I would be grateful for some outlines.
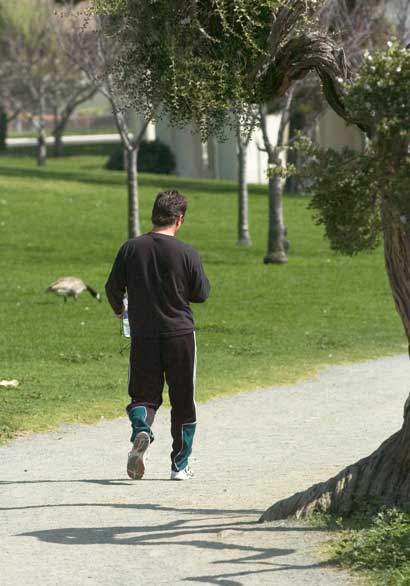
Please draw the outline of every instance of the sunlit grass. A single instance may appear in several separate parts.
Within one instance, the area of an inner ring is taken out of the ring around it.
[[[250,213],[253,248],[236,248],[236,188],[234,183],[203,181],[145,174],[141,181],[141,213],[143,230],[148,230],[151,205],[158,190],[174,185],[189,197],[189,212],[180,237],[199,249],[212,284],[212,296],[206,304],[195,308],[199,354],[197,398],[201,400],[229,392],[291,382],[311,375],[324,364],[371,358],[404,350],[404,339],[385,276],[382,251],[348,258],[332,253],[319,228],[314,226],[304,198],[286,198],[285,211],[291,247],[288,266],[263,266],[262,259],[265,251],[267,202],[263,186],[251,188]],[[103,170],[104,156],[83,156],[49,161],[47,168],[38,169],[32,159],[23,157],[0,157],[0,217],[1,319],[0,379],[17,378],[21,384],[17,390],[0,390],[0,428],[3,439],[18,431],[46,429],[61,422],[88,421],[121,415],[126,402],[127,356],[121,353],[118,326],[106,302],[100,304],[85,294],[75,303],[43,294],[48,284],[62,275],[77,275],[102,293],[115,253],[126,237],[126,199],[124,174]]]

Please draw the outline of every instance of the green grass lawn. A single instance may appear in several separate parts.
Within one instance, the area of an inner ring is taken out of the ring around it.
[[[50,160],[47,168],[37,168],[31,157],[0,157],[0,259],[1,277],[0,379],[19,379],[20,387],[14,390],[0,390],[0,437],[4,440],[18,432],[49,429],[61,422],[85,422],[122,415],[127,399],[127,355],[120,352],[119,326],[106,301],[100,304],[85,293],[75,304],[43,293],[48,284],[62,275],[77,275],[101,292],[117,250],[126,237],[126,199],[124,174],[103,170],[104,156],[70,157]],[[264,187],[251,187],[250,216],[253,247],[249,249],[236,248],[236,185],[229,182],[197,181],[172,177],[145,175],[141,177],[141,210],[143,230],[148,230],[151,207],[158,190],[174,185],[189,197],[189,212],[180,237],[199,249],[213,287],[210,301],[195,308],[199,354],[197,397],[201,400],[227,393],[269,385],[289,383],[311,375],[322,365],[365,359],[406,350],[401,324],[395,312],[385,274],[382,251],[349,258],[332,253],[319,227],[314,226],[304,198],[285,198],[285,212],[291,246],[290,260],[287,266],[263,266],[262,259],[265,251],[267,203]]]

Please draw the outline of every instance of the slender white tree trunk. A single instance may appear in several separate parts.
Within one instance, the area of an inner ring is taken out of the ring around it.
[[[286,238],[287,232],[284,222],[283,201],[283,197],[286,180],[279,175],[275,174],[269,177],[268,192],[269,209],[268,216],[268,239],[267,252],[264,258],[264,264],[283,264],[288,262],[287,252],[289,248],[289,243]],[[268,155],[269,167],[273,166],[277,168],[282,166],[281,153],[285,144],[285,137],[290,118],[291,105],[294,93],[292,88],[288,93],[284,109],[282,109],[276,145],[272,144],[268,134],[266,115],[262,107],[260,111],[261,117],[261,127],[265,148]],[[284,163],[286,167],[286,158]]]
[[[44,98],[43,94],[40,98],[39,109],[38,133],[37,140],[37,164],[40,166],[45,166],[47,163],[47,152],[46,133],[44,119],[44,109],[45,111],[44,102]]]
[[[128,237],[133,238],[140,235],[139,208],[138,181],[138,172],[137,168],[138,154],[139,147],[126,149],[126,168],[127,180],[128,202]]]
[[[244,144],[239,136],[237,137],[238,159],[238,173],[239,177],[238,188],[238,237],[237,246],[248,246],[252,245],[249,228],[249,206],[247,174],[247,144]]]
[[[43,125],[39,130],[37,141],[37,164],[40,166],[45,166],[47,163],[47,154],[46,133]]]
[[[288,262],[287,250],[288,244],[286,238],[286,228],[284,223],[283,202],[283,194],[285,182],[284,178],[274,174],[274,176],[269,177],[268,192],[268,235],[267,252],[264,258],[264,264],[283,264]],[[281,163],[278,153],[275,148],[269,156],[269,165],[280,165]]]

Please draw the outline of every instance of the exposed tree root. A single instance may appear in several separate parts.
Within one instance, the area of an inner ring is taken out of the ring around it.
[[[398,506],[410,505],[410,457],[409,453],[410,439],[410,410],[405,407],[405,419],[402,429],[387,440],[371,455],[344,469],[336,476],[323,483],[317,484],[304,491],[276,503],[266,510],[260,519],[261,523],[290,517],[303,518],[315,512],[331,513],[339,516],[346,516],[353,512],[360,504],[371,501],[376,501],[379,505]],[[408,399],[406,406],[410,405]]]

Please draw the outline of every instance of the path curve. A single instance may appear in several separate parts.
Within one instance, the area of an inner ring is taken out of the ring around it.
[[[229,586],[299,586],[346,586],[354,583],[349,575],[328,566],[321,561],[318,550],[328,533],[295,523],[257,524],[258,516],[275,501],[333,475],[342,467],[368,454],[401,425],[402,407],[408,392],[409,358],[405,355],[364,363],[331,367],[316,378],[293,386],[268,388],[212,401],[200,407],[200,421],[193,464],[196,472],[195,481],[169,482],[169,411],[162,409],[155,425],[156,441],[152,447],[146,479],[133,483],[124,476],[129,423],[124,419],[87,426],[63,427],[54,433],[33,435],[0,448],[0,562],[2,586],[101,586],[197,584]]]

